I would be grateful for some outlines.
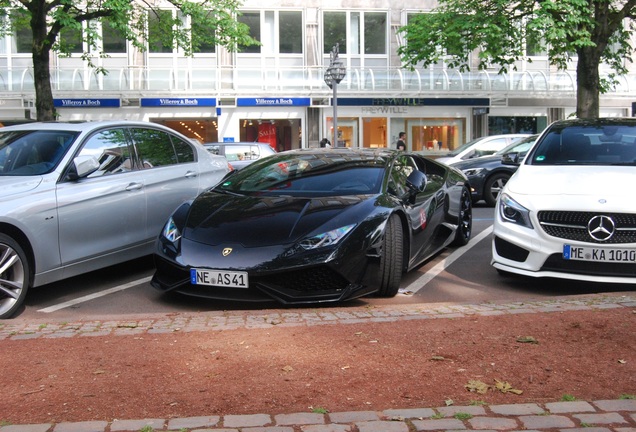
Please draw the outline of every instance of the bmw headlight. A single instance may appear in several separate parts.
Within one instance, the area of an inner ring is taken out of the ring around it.
[[[351,224],[323,233],[310,237],[300,242],[301,247],[306,250],[310,250],[337,244],[342,239],[355,227],[355,224]]]
[[[166,239],[172,243],[177,242],[181,237],[181,233],[177,226],[172,217],[170,217],[164,227],[162,231],[162,236]]]
[[[498,202],[498,208],[499,214],[503,221],[516,224],[527,228],[534,229],[530,219],[530,211],[518,203],[506,194],[502,194]]]
[[[484,171],[484,168],[471,168],[463,170],[462,170],[464,174],[468,177],[471,177],[479,175]]]

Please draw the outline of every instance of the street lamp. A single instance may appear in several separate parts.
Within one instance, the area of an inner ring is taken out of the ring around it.
[[[333,90],[333,97],[332,101],[333,107],[333,144],[336,148],[338,145],[337,118],[337,86],[346,75],[346,68],[343,62],[339,58],[339,45],[337,42],[333,47],[330,56],[330,64],[326,71],[325,70],[324,79],[325,83]]]

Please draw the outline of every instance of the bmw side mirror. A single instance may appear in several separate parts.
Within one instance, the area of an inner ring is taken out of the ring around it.
[[[427,179],[425,174],[421,171],[415,170],[407,177],[406,184],[410,191],[415,194],[424,191],[427,183]]]
[[[65,179],[67,180],[74,181],[88,176],[98,170],[100,166],[100,164],[97,158],[93,156],[77,156],[73,161],[70,166]]]

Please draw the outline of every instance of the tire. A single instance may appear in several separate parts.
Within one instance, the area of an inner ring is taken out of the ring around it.
[[[494,206],[496,202],[498,196],[501,191],[510,178],[510,175],[505,173],[498,173],[493,175],[488,179],[484,185],[483,198],[488,206]]]
[[[472,232],[472,203],[470,191],[464,186],[461,193],[459,213],[458,214],[458,224],[453,242],[450,244],[453,246],[463,246],[469,243]]]
[[[380,281],[378,295],[382,297],[394,297],[398,292],[402,276],[403,266],[403,234],[402,225],[399,216],[394,214],[389,217],[382,242],[382,250],[380,260]]]
[[[0,319],[10,318],[22,305],[31,282],[29,266],[25,253],[18,243],[10,237],[0,233]]]

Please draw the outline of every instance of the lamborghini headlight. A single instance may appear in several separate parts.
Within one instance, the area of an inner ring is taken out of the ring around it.
[[[177,226],[172,217],[170,217],[164,227],[162,231],[162,236],[169,241],[173,243],[177,242],[181,237],[181,233]]]
[[[310,237],[300,242],[301,247],[306,250],[310,250],[337,244],[341,240],[355,227],[355,224],[351,224],[323,233]]]

